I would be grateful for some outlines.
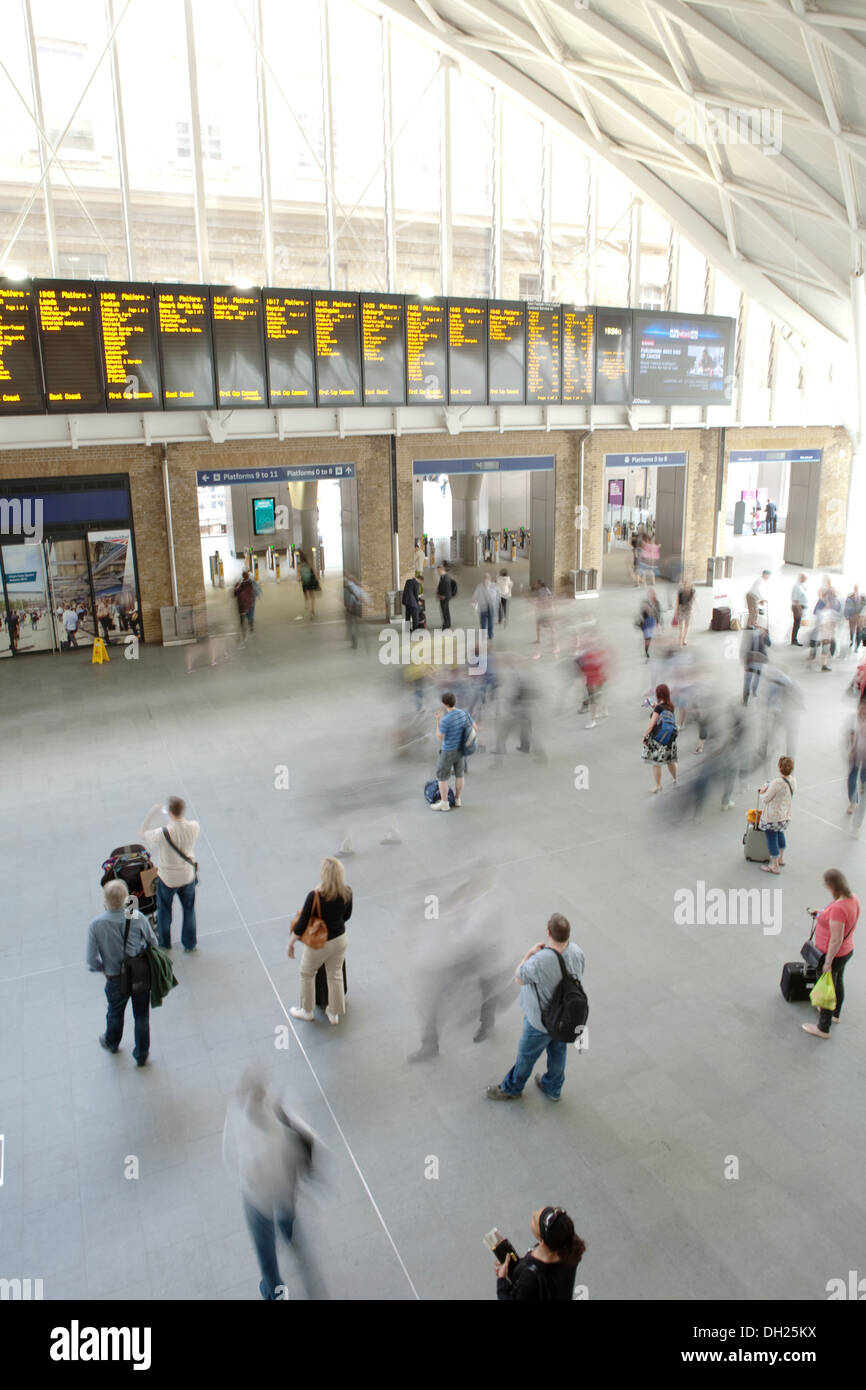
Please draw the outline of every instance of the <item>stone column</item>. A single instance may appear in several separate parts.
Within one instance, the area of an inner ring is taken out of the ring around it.
[[[476,539],[479,534],[479,501],[484,474],[448,474],[453,499],[463,502],[464,522],[463,563],[472,566],[476,565]]]
[[[309,557],[318,544],[317,495],[317,480],[298,482],[289,482],[289,490],[294,516],[300,518],[301,536],[300,547]]]

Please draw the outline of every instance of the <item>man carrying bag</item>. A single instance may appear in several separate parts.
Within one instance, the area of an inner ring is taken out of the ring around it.
[[[139,1068],[146,1064],[150,1048],[149,1012],[151,1000],[152,974],[148,950],[157,947],[156,936],[148,921],[136,910],[134,898],[129,897],[126,884],[119,880],[111,880],[104,887],[105,912],[89,924],[86,964],[91,971],[105,973],[105,992],[108,1003],[105,1031],[98,1040],[103,1049],[116,1054],[122,1038],[126,1005],[131,998],[134,1020],[135,1044],[133,1055]]]

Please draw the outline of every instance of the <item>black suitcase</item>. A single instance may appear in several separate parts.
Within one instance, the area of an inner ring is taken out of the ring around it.
[[[806,1001],[818,978],[817,971],[807,965],[803,960],[786,963],[783,967],[780,983],[780,987],[783,998],[789,1002],[795,1002]]]
[[[321,965],[317,971],[315,977],[315,1005],[322,1009],[326,1009],[328,1004],[328,989],[325,965]],[[342,968],[343,972],[343,978],[344,994],[347,994],[347,984],[346,963],[344,959]]]
[[[730,631],[731,609],[728,607],[717,607],[712,609],[711,624],[711,630],[716,631]]]
[[[427,625],[426,612],[426,604],[423,597],[419,595],[418,608],[419,606],[418,627],[420,629],[426,629]]]

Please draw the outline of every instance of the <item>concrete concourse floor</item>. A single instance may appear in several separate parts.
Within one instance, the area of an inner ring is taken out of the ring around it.
[[[866,1206],[861,1180],[866,1123],[861,1097],[866,994],[858,961],[849,968],[844,1019],[828,1044],[801,1033],[813,1010],[781,1000],[778,978],[807,935],[806,906],[824,906],[823,870],[839,866],[863,892],[863,843],[848,839],[841,732],[854,707],[844,692],[855,663],[840,659],[829,678],[801,671],[802,654],[786,646],[784,605],[775,607],[775,658],[799,680],[805,697],[788,868],[772,880],[742,858],[747,796],[722,815],[714,792],[701,825],[670,819],[673,788],[654,798],[640,752],[647,678],[632,589],[563,605],[567,621],[597,613],[618,656],[607,720],[588,731],[575,701],[562,705],[572,666],[566,648],[529,666],[547,693],[537,729],[546,757],[475,756],[460,813],[431,816],[421,789],[434,770],[432,738],[403,760],[390,751],[409,707],[399,671],[379,665],[376,627],[352,653],[339,622],[264,624],[247,646],[211,668],[206,648],[141,648],[140,658],[93,668],[83,652],[14,660],[2,665],[4,752],[0,823],[4,862],[0,963],[0,1124],[5,1162],[0,1198],[0,1277],[43,1278],[46,1299],[257,1299],[258,1274],[237,1191],[221,1160],[226,1101],[247,1063],[261,1062],[328,1146],[327,1171],[298,1212],[333,1299],[491,1299],[493,1264],[481,1236],[494,1224],[526,1250],[531,1211],[549,1202],[566,1206],[588,1246],[578,1277],[592,1299],[824,1299],[827,1280],[862,1267]],[[565,913],[587,958],[589,1048],[570,1053],[561,1105],[550,1105],[532,1084],[518,1103],[491,1105],[483,1091],[512,1065],[521,1019],[516,1005],[501,1015],[493,1038],[474,1046],[469,1014],[443,1031],[439,1059],[410,1067],[404,1059],[419,1043],[417,944],[434,928],[424,903],[482,865],[492,869],[509,902],[499,929],[516,964],[554,909]],[[129,1011],[121,1053],[110,1057],[96,1045],[105,1020],[102,981],[83,966],[87,924],[101,910],[100,865],[114,845],[133,839],[148,807],[176,792],[200,822],[199,953],[175,959],[180,986],[151,1017],[151,1065],[135,1069]],[[348,825],[356,853],[345,864],[356,897],[348,947],[349,1011],[341,1027],[290,1022],[286,1009],[298,999],[298,964],[285,958],[289,922]],[[696,884],[780,890],[783,927],[775,936],[756,926],[676,926],[673,893]],[[734,642],[707,631],[711,593],[702,587],[689,646],[715,660],[718,684],[736,701],[742,676]],[[493,647],[532,657],[534,630],[529,602],[518,598]],[[683,776],[697,764],[688,725],[680,740]],[[454,621],[470,622],[470,589],[461,584]],[[293,1297],[302,1292],[290,1255],[281,1264]],[[379,844],[393,812],[403,843]],[[576,790],[575,767],[585,767],[590,786]]]

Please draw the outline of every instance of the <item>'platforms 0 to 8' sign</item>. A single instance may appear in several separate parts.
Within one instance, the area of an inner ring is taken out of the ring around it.
[[[735,320],[716,317],[534,302],[282,288],[45,280],[15,282],[0,279],[0,414],[113,412],[306,408],[627,404],[729,405]]]

